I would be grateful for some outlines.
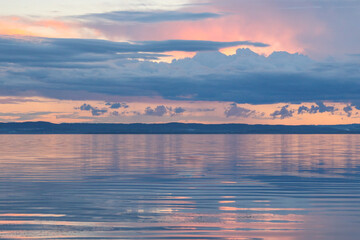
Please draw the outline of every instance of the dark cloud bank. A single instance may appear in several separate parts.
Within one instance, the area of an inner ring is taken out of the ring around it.
[[[215,51],[221,48],[242,45],[265,47],[267,44],[244,41],[235,42],[186,41],[182,40],[126,43],[84,39],[45,39],[41,38],[17,39],[2,37],[0,41],[0,87],[0,94],[8,96],[43,96],[64,99],[93,99],[94,93],[103,96],[144,96],[148,97],[159,96],[166,99],[183,100],[231,101],[237,103],[266,104],[285,102],[291,103],[333,101],[354,103],[360,101],[360,62],[316,62],[302,55],[283,52],[276,52],[267,57],[261,56],[247,49],[239,49],[235,55],[227,56]],[[200,51],[194,58],[175,60],[171,63],[160,63],[136,60],[140,59],[156,59],[170,51]],[[318,105],[311,109],[302,108],[301,112],[322,111],[322,106]],[[229,109],[229,115],[248,114],[238,109]]]

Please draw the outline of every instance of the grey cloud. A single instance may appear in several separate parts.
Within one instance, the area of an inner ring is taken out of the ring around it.
[[[12,113],[6,112],[8,113],[0,112],[0,117],[15,117],[15,119],[11,119],[10,121],[27,121],[36,119],[43,116],[55,113],[58,113],[56,112],[38,112],[20,113]]]
[[[83,104],[82,107],[81,105],[79,109],[83,111],[89,111],[93,109],[93,107],[92,106],[87,104]]]
[[[93,68],[97,67],[102,68],[110,67],[103,62],[112,60],[145,59],[150,60],[154,60],[160,57],[169,56],[160,53],[175,51],[187,51],[191,52],[202,51],[211,51],[220,49],[226,47],[245,45],[250,46],[264,47],[268,44],[245,41],[223,42],[187,40],[146,41],[140,41],[131,43],[127,42],[113,42],[104,40],[90,39],[70,39],[48,38],[36,38],[18,39],[2,36],[0,39],[0,62],[5,63],[12,63],[32,66],[54,68]]]
[[[5,99],[0,99],[0,104],[18,104],[26,102],[42,102],[39,100],[30,99],[18,98],[3,98]]]
[[[99,116],[104,114],[108,111],[107,110],[103,109],[92,109],[91,111],[93,116]]]
[[[187,111],[190,112],[212,112],[216,110],[216,108],[187,108]]]
[[[300,106],[298,109],[298,114],[303,114],[305,112],[309,112],[309,108],[305,106]]]
[[[293,116],[294,110],[290,110],[288,109],[289,105],[286,105],[282,107],[281,110],[278,110],[274,112],[271,114],[269,115],[272,116],[274,118],[280,117],[278,118],[282,119],[289,118]]]
[[[121,114],[117,111],[114,111],[110,113],[112,114],[110,115],[115,116],[119,116]]]
[[[358,110],[360,110],[360,101],[353,101],[351,104],[351,106]]]
[[[321,0],[296,0],[290,1],[276,0],[279,4],[283,5],[282,9],[293,10],[301,10],[314,9],[318,9],[323,10],[329,8],[350,8],[359,7],[360,5],[357,1],[351,0],[325,0],[327,1]]]
[[[198,112],[211,112],[215,111],[215,108],[199,108],[194,111]]]
[[[118,109],[121,108],[121,104],[119,103],[115,103],[111,105],[110,108],[114,109]]]
[[[175,60],[171,63],[142,61],[124,59],[101,63],[106,66],[98,69],[93,67],[72,69],[62,69],[47,67],[46,62],[57,64],[48,52],[49,45],[52,54],[61,56],[59,61],[73,61],[80,56],[85,58],[83,53],[90,49],[91,55],[103,52],[117,55],[118,45],[133,49],[133,44],[93,40],[72,40],[56,39],[47,43],[46,38],[43,43],[28,43],[17,40],[13,40],[11,47],[13,54],[8,61],[17,61],[17,65],[2,66],[0,73],[0,94],[4,96],[42,96],[63,99],[80,99],[85,100],[96,99],[100,100],[113,99],[117,96],[125,97],[130,96],[160,97],[173,100],[204,101],[222,101],[257,104],[315,102],[329,101],[342,102],[353,102],[360,101],[360,64],[356,62],[330,62],[331,68],[323,67],[325,63],[319,63],[299,54],[291,54],[284,52],[276,52],[267,57],[255,53],[248,49],[239,49],[236,54],[229,56],[216,52],[205,52],[199,53],[193,58]],[[138,51],[140,46],[145,46],[153,51],[163,51],[176,48],[184,42],[161,41],[163,42],[139,43],[134,44]],[[202,49],[201,44],[210,48],[215,46],[219,47],[217,42],[186,41],[182,48],[190,49],[186,44],[194,44],[191,48]],[[44,67],[30,67],[20,61],[21,57],[32,59],[40,63],[44,62]],[[20,53],[24,44],[45,45],[34,51],[31,46],[25,54]],[[326,106],[318,105],[310,112],[326,110]],[[0,57],[0,61],[4,61],[11,52],[7,52]],[[0,48],[6,49],[0,38]]]
[[[74,119],[79,118],[79,117],[78,113],[73,113],[69,114],[62,114],[56,115],[56,119],[62,119],[67,118]]]
[[[78,108],[76,109],[80,109],[82,111],[90,111],[93,117],[94,116],[99,116],[104,114],[107,113],[108,110],[104,109],[99,109],[88,104],[84,104]]]
[[[107,102],[105,105],[110,107],[112,109],[126,108],[130,107],[125,103],[113,103]]]
[[[268,47],[269,45],[265,43],[248,41],[244,41],[222,42],[211,41],[191,40],[167,40],[165,41],[139,41],[134,43],[141,45],[137,47],[139,47],[140,51],[150,52],[158,52],[181,51],[189,52],[206,51],[215,51],[224,48],[236,46],[245,46],[264,47]]]
[[[313,114],[320,113],[328,112],[333,113],[335,111],[335,107],[331,106],[327,106],[322,102],[316,102],[316,104],[317,106],[312,105],[311,108],[309,108],[305,106],[300,106],[298,110],[298,114],[302,114],[306,112],[307,113]]]
[[[138,53],[135,44],[121,42],[117,43],[103,40],[83,39],[60,39],[40,38],[16,39],[2,36],[4,37],[0,37],[0,50],[2,54],[0,56],[0,62],[5,63],[11,63],[42,67],[55,68],[84,68],[107,67],[104,62],[117,59],[138,59],[142,58],[147,59],[155,59],[167,55],[153,53],[153,54]],[[97,62],[97,66],[93,64]]]
[[[315,113],[319,112],[320,113],[329,112],[333,113],[335,111],[335,107],[331,106],[327,106],[322,102],[317,102],[317,107],[312,106],[312,108],[310,110],[311,113]]]
[[[145,111],[144,115],[153,116],[164,116],[168,111],[168,110],[165,106],[161,105],[159,106],[158,106],[154,109],[150,108],[152,107],[147,107],[145,110]]]
[[[256,104],[286,102],[311,102],[320,100],[339,101],[349,101],[360,98],[360,81],[343,78],[341,82],[335,77],[324,78],[301,73],[238,73],[238,74],[226,72],[215,74],[179,77],[171,73],[162,73],[156,72],[155,74],[144,71],[138,76],[131,74],[125,77],[118,78],[118,71],[110,72],[98,72],[93,70],[79,74],[75,72],[39,71],[9,72],[1,79],[6,79],[7,84],[0,89],[1,95],[20,94],[24,91],[31,90],[42,96],[65,98],[79,97],[75,90],[107,95],[128,96],[160,96],[166,99],[178,100],[229,101],[240,103],[249,103]]]
[[[350,117],[351,117],[352,113],[352,109],[353,110],[351,106],[349,105],[343,108],[343,109],[346,114],[347,112],[347,116]]]
[[[238,117],[242,117],[246,118],[250,116],[255,114],[255,111],[250,110],[245,108],[239,107],[238,107],[236,103],[232,103],[234,104],[231,104],[230,108],[226,109],[225,112],[225,116],[228,117],[233,117],[231,116]]]
[[[174,109],[174,113],[176,114],[180,114],[185,112],[187,110],[181,107],[177,107]]]
[[[145,109],[145,113],[142,115],[152,116],[156,116],[160,117],[165,115],[167,114],[172,117],[183,113],[187,110],[185,108],[179,107],[174,108],[162,105],[160,105],[154,108],[148,107]]]
[[[206,12],[193,13],[193,12],[168,11],[150,11],[146,12],[132,11],[112,11],[114,12],[97,13],[84,15],[74,17],[81,19],[98,22],[98,21],[119,22],[119,23],[130,22],[152,23],[157,22],[180,21],[194,21],[212,18],[218,18],[222,16],[221,14]]]

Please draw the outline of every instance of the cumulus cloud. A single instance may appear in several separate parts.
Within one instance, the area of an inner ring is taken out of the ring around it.
[[[129,22],[152,23],[157,22],[180,21],[194,21],[212,18],[218,18],[222,16],[222,14],[207,12],[192,12],[170,11],[142,11],[144,12],[136,11],[112,11],[114,12],[97,13],[84,15],[75,17],[76,18],[85,20],[89,21],[100,22],[98,21],[113,22],[124,23]]]
[[[182,107],[176,107],[174,108],[169,106],[159,105],[154,108],[148,107],[146,108],[144,114],[142,115],[153,116],[157,116],[159,117],[167,115],[171,117],[182,114],[182,113],[186,112],[186,109]]]
[[[246,118],[250,116],[255,114],[257,112],[241,107],[237,106],[237,104],[236,103],[232,103],[229,108],[225,110],[225,116],[228,117],[241,117]]]
[[[153,116],[158,116],[160,117],[165,115],[168,111],[168,110],[165,106],[161,105],[159,106],[158,106],[154,109],[150,108],[152,107],[147,107],[145,110],[145,111],[144,115]]]
[[[83,111],[89,111],[93,109],[93,107],[92,106],[87,104],[84,104],[78,108]]]
[[[180,114],[185,112],[187,110],[181,107],[177,107],[174,109],[174,113],[176,114]]]
[[[351,106],[349,105],[348,105],[342,109],[345,111],[343,112],[347,113],[347,116],[350,117],[351,117],[352,113],[352,109],[353,110]]]
[[[327,112],[334,113],[335,109],[335,107],[333,106],[327,106],[322,102],[316,102],[316,106],[314,105],[311,106],[311,108],[309,108],[305,106],[300,106],[298,109],[298,114],[308,113],[312,114],[321,113]]]
[[[360,101],[353,101],[351,104],[351,106],[358,110],[360,110]]]
[[[110,113],[112,114],[110,115],[115,116],[119,116],[121,114],[117,111],[114,111]]]
[[[278,110],[277,110],[271,114],[269,115],[272,116],[275,120],[275,118],[286,119],[284,118],[289,118],[293,116],[294,110],[290,110],[288,109],[289,105],[286,105],[280,108],[282,109]]]
[[[105,105],[112,109],[126,108],[130,107],[125,103],[113,103],[107,102]]]
[[[298,109],[298,114],[303,114],[305,112],[309,112],[309,108],[305,106],[300,106]]]
[[[90,111],[93,117],[94,116],[99,116],[104,114],[108,112],[108,110],[104,109],[100,109],[96,107],[94,107],[88,104],[84,103],[83,105],[76,109],[78,109],[82,111]]]

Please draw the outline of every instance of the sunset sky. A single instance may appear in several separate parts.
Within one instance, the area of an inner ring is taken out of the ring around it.
[[[150,123],[177,122],[271,124],[337,124],[360,123],[360,0],[168,0],[30,0],[0,0],[0,122],[26,121],[75,122],[110,122],[119,123],[142,122]]]

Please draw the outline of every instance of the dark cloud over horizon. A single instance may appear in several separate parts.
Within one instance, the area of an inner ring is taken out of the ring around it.
[[[127,42],[114,42],[105,40],[91,39],[77,39],[28,37],[23,39],[19,39],[0,35],[0,63],[18,64],[41,67],[56,68],[95,68],[98,66],[90,65],[85,65],[91,63],[97,63],[99,67],[105,68],[110,66],[104,65],[104,62],[112,60],[144,59],[151,60],[155,60],[160,57],[169,56],[162,54],[166,52],[179,51],[191,52],[204,51],[215,51],[225,47],[246,46],[266,47],[268,44],[248,41],[218,42],[214,41],[186,40],[145,41]]]
[[[360,62],[317,62],[301,54],[292,54],[285,52],[275,52],[267,57],[255,53],[248,49],[239,49],[235,55],[228,56],[212,50],[227,46],[233,46],[241,42],[176,41],[121,43],[98,40],[80,39],[41,39],[23,40],[8,38],[0,38],[0,50],[4,53],[0,58],[2,63],[0,75],[0,94],[4,96],[42,96],[63,99],[75,99],[92,100],[94,95],[101,96],[110,96],[160,97],[173,100],[204,101],[225,101],[239,103],[261,104],[315,102],[329,101],[340,102],[360,102]],[[161,62],[139,61],[122,57],[121,54],[161,54],[169,50],[200,51],[195,57],[178,60],[169,63]],[[307,110],[322,112],[322,106],[314,106],[313,110]],[[136,51],[151,51],[151,53],[145,53]],[[80,69],[77,64],[83,64]],[[64,64],[70,66],[63,68]]]

